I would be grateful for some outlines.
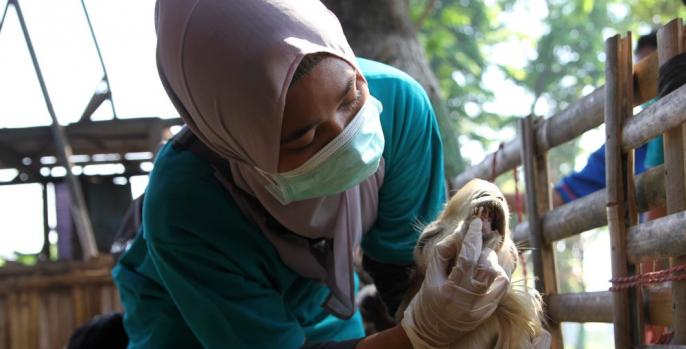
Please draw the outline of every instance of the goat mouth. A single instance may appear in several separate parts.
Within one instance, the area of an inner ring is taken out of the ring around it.
[[[501,240],[500,238],[504,236],[504,226],[505,224],[503,211],[499,204],[495,201],[488,200],[475,205],[473,209],[473,216],[481,219],[483,223],[482,227],[483,239],[485,243],[493,241],[497,241]],[[496,243],[495,245],[500,245]]]

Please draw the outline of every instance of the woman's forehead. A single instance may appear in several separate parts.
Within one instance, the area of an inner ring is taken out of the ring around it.
[[[284,112],[284,123],[289,115],[315,114],[323,112],[337,105],[345,96],[351,87],[350,84],[354,84],[356,75],[355,69],[342,59],[334,57],[328,57],[312,69],[307,75],[303,77],[290,88],[287,94]]]

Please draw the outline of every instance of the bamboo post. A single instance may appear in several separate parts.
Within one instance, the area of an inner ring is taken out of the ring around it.
[[[628,184],[625,178],[628,169],[633,172],[633,168],[628,168],[627,157],[622,153],[621,142],[622,128],[625,120],[631,113],[632,86],[631,73],[631,60],[626,58],[631,55],[631,39],[630,32],[625,39],[617,35],[606,40],[606,80],[605,91],[606,167],[607,214],[611,245],[612,277],[615,278],[630,275],[630,268],[627,261],[626,244],[627,237],[628,211],[626,204],[627,194],[625,189]],[[633,300],[635,295],[629,290],[621,290],[612,293],[615,348],[628,348],[639,344],[641,328],[634,322],[637,318]]]
[[[9,321],[8,316],[9,310],[6,295],[0,295],[0,347],[4,348],[9,346]]]
[[[61,165],[65,167],[67,176],[66,177],[73,203],[71,208],[72,214],[85,259],[89,259],[97,256],[98,252],[92,228],[92,225],[86,207],[85,201],[80,183],[71,170],[72,166],[70,158],[72,154],[72,150],[63,128],[59,123],[50,98],[48,92],[37,58],[19,2],[19,0],[9,0],[8,3],[13,5],[16,11],[19,21],[42,93],[44,98],[45,103],[52,120],[51,129],[57,152],[57,157]]]
[[[28,315],[27,328],[24,329],[27,333],[29,343],[28,348],[39,348],[39,340],[41,336],[41,331],[39,317],[40,297],[39,292],[33,291],[26,293],[27,298],[27,307]]]
[[[686,189],[684,185],[684,152],[683,145],[684,137],[682,124],[665,132],[663,139],[665,167],[667,214],[686,210]],[[683,34],[682,20],[678,17],[658,30],[658,53],[659,65],[661,66],[675,56],[683,52]],[[673,323],[674,336],[671,344],[686,344],[686,281],[681,281],[672,281]],[[686,256],[673,258],[672,263],[677,264],[686,263]]]
[[[551,243],[544,243],[542,229],[542,216],[552,208],[552,202],[549,189],[547,152],[538,152],[535,145],[535,133],[534,116],[531,115],[520,120],[521,154],[524,164],[524,173],[525,177],[527,214],[530,231],[530,238],[532,249],[532,260],[534,268],[534,275],[539,276],[535,280],[536,289],[542,294],[547,296],[557,294],[558,290],[553,247]],[[562,331],[559,322],[549,321],[548,328],[552,336],[552,349],[563,349]]]
[[[626,166],[623,172],[625,180],[625,184],[624,188],[625,192],[626,213],[628,216],[625,220],[625,244],[623,248],[627,254],[628,229],[639,224],[639,211],[637,203],[637,194],[635,170],[635,149],[627,149],[621,148],[622,156],[625,161]],[[624,121],[633,119],[633,111],[635,91],[633,90],[634,82],[632,73],[633,67],[631,33],[628,33],[627,38],[624,39],[622,49],[622,57],[625,75],[623,106],[625,119],[622,120],[622,133],[620,133],[620,142],[622,142]],[[636,344],[642,344],[644,341],[644,313],[643,292],[641,288],[629,289],[630,304],[633,316],[631,320],[633,335]],[[631,263],[627,255],[625,259],[627,265],[629,275],[635,275],[638,271],[639,266]]]
[[[50,260],[50,246],[49,235],[50,229],[48,215],[49,208],[48,205],[48,197],[47,182],[41,183],[42,189],[42,206],[43,228],[43,236],[44,240],[42,248],[40,253],[42,257],[46,260]]]

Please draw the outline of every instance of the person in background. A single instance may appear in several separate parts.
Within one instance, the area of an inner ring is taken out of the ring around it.
[[[606,184],[605,163],[605,143],[600,148],[593,152],[589,157],[586,164],[582,170],[566,176],[554,187],[553,194],[553,206],[556,207],[605,188]],[[657,161],[657,150],[651,149],[657,147],[652,144],[659,141],[661,151],[661,136],[643,145],[635,150],[635,173],[639,174],[643,172],[647,169],[654,166]],[[634,52],[636,62],[641,60],[657,49],[656,31],[640,37]],[[650,105],[651,101],[643,105],[644,108]]]

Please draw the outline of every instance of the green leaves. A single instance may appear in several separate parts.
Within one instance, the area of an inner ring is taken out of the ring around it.
[[[593,8],[594,2],[593,0],[582,0],[581,8],[583,13],[585,14],[589,14]]]
[[[412,19],[421,24],[418,34],[434,71],[438,77],[447,102],[447,113],[458,135],[483,142],[485,150],[504,140],[484,137],[484,128],[513,128],[517,115],[487,112],[483,106],[500,100],[484,86],[484,73],[494,68],[501,71],[506,80],[527,92],[532,98],[518,102],[531,104],[510,109],[535,111],[548,117],[568,106],[593,88],[604,84],[604,39],[615,32],[631,30],[644,35],[653,26],[679,15],[686,17],[686,7],[678,1],[636,0],[610,0],[606,1],[584,0],[554,0],[538,1],[516,0],[409,0]],[[553,159],[553,178],[561,175],[558,170],[562,162],[572,162],[578,150],[574,147],[563,153],[570,156],[563,159]],[[494,48],[505,43],[512,43],[517,50],[505,53]],[[469,112],[466,107],[475,104],[480,108],[469,107]]]

